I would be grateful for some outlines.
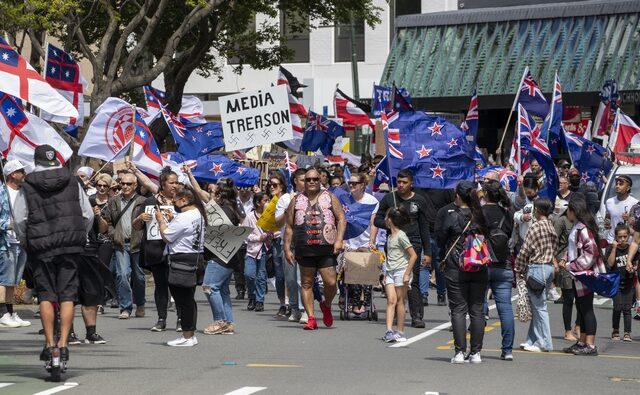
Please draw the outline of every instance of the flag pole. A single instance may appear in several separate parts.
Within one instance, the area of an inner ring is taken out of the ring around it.
[[[529,70],[529,66],[526,66],[522,75],[520,82],[518,86],[516,95],[510,112],[507,120],[501,140],[499,145],[497,151],[501,153],[502,148],[506,134],[512,115],[515,110],[515,107],[519,99],[520,94],[522,85],[524,81],[525,77]]]
[[[548,127],[546,135],[546,143],[548,147],[551,124],[553,119],[554,109],[554,104],[556,93],[556,83],[558,80],[558,74],[557,70],[556,70],[553,87],[552,99],[551,107],[550,105],[549,122]]]
[[[386,117],[386,113],[383,121],[381,116],[381,127],[383,128],[383,136],[385,145],[386,153],[387,165],[389,173],[390,192],[393,198],[394,208],[398,208],[396,196],[394,192],[395,188],[393,182],[393,178],[391,166],[391,157],[389,149],[388,130],[388,121]],[[383,122],[387,123],[387,131],[388,132],[384,133],[385,128]]]
[[[520,177],[522,174],[522,159],[521,138],[521,131],[519,126],[518,124],[517,131],[517,147],[518,151],[517,155],[518,161],[518,176]]]

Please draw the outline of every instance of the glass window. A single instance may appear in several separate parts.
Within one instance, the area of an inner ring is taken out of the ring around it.
[[[338,24],[335,28],[335,62],[347,62],[351,61],[352,46],[351,43],[351,25],[347,24]],[[365,61],[364,36],[364,19],[355,20],[354,26],[355,32],[355,42],[357,61]]]
[[[308,16],[304,16],[299,14],[288,15],[284,12],[281,12],[280,23],[280,30],[287,47],[293,50],[294,54],[292,59],[287,61],[294,63],[308,63],[310,60],[310,47],[309,32],[310,32]]]

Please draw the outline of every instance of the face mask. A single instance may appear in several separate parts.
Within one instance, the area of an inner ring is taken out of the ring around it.
[[[181,211],[181,207],[180,207],[176,205],[174,205],[174,208],[175,212],[180,213]]]

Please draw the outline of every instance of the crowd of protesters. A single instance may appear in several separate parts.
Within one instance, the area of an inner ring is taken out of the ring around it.
[[[515,338],[522,339],[521,349],[531,352],[553,351],[552,332],[559,326],[549,320],[547,300],[562,304],[564,339],[576,343],[563,351],[579,355],[598,355],[595,339],[597,324],[593,308],[594,292],[576,279],[573,273],[619,271],[622,277],[618,293],[613,297],[612,340],[632,341],[631,327],[634,306],[640,311],[636,253],[640,242],[640,218],[636,218],[638,200],[630,195],[632,179],[625,175],[615,178],[615,197],[607,200],[604,230],[599,229],[594,216],[599,206],[597,191],[582,182],[568,162],[558,162],[559,186],[556,203],[538,195],[545,176],[534,162],[530,173],[518,178],[518,188],[512,191],[497,172],[489,171],[473,182],[463,180],[452,190],[415,188],[411,170],[400,170],[392,190],[386,183],[372,190],[378,157],[357,167],[348,164],[322,165],[294,171],[289,177],[281,171],[272,171],[265,187],[237,187],[231,179],[223,178],[212,184],[199,183],[185,166],[181,175],[166,167],[156,183],[130,163],[116,173],[96,172],[92,167],[78,167],[73,175],[49,159],[58,181],[48,179],[55,174],[39,171],[26,176],[24,164],[14,160],[3,164],[4,184],[0,196],[0,327],[15,328],[31,325],[20,318],[13,307],[14,291],[24,277],[31,294],[40,301],[43,324],[51,313],[42,302],[60,301],[66,318],[73,312],[73,302],[80,304],[86,328],[85,343],[100,344],[107,342],[97,332],[96,316],[115,308],[120,320],[146,316],[146,276],[152,275],[157,321],[149,330],[160,333],[172,328],[182,334],[168,346],[196,346],[198,329],[207,335],[235,334],[231,286],[233,280],[237,299],[247,299],[247,311],[268,312],[264,299],[271,286],[279,302],[272,314],[311,331],[318,329],[317,311],[325,327],[333,326],[333,300],[338,297],[340,310],[347,304],[355,316],[363,314],[372,297],[370,288],[348,284],[349,293],[364,297],[346,302],[336,266],[344,250],[383,250],[387,253],[379,289],[387,298],[385,342],[405,342],[404,325],[406,299],[412,328],[423,328],[430,284],[436,288],[436,303],[450,310],[455,353],[451,363],[480,363],[485,324],[488,318],[487,299],[494,298],[502,329],[501,360],[512,361]],[[83,245],[60,236],[69,271],[54,273],[66,291],[56,297],[38,282],[53,270],[42,249],[51,233],[37,233],[57,227],[47,221],[49,210],[65,211],[74,188],[53,207],[35,207],[27,192],[45,196],[54,183],[75,185],[79,185],[73,232],[82,235]],[[233,224],[252,228],[241,250],[226,262],[203,247],[207,221],[204,205],[213,200]],[[470,272],[460,271],[460,257],[465,251],[465,234],[482,234],[492,243],[503,237],[506,248],[494,248],[491,267]],[[361,204],[376,205],[365,232],[345,240],[346,219],[337,190]],[[516,334],[512,298],[515,281],[526,281],[532,316],[527,334]],[[212,321],[198,326],[195,298],[200,285],[211,308]],[[273,199],[277,230],[265,230],[257,225]],[[81,343],[67,319],[61,345]],[[175,328],[168,324],[170,307],[175,305]],[[52,329],[44,324],[48,347]],[[38,220],[50,226],[32,230]],[[574,304],[578,313],[574,321],[572,314]],[[88,223],[83,233],[81,217]],[[46,169],[48,158],[39,158]]]

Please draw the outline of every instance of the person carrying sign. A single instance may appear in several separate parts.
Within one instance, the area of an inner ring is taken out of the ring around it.
[[[317,170],[311,169],[305,173],[305,184],[304,191],[295,196],[287,209],[284,242],[285,256],[289,264],[299,263],[302,283],[302,296],[303,304],[308,316],[308,322],[302,329],[309,330],[317,330],[317,322],[314,315],[313,292],[314,277],[318,271],[323,279],[325,300],[320,303],[325,326],[332,327],[333,319],[331,311],[331,303],[336,293],[336,256],[343,248],[343,238],[346,227],[346,223],[342,206],[337,198],[327,190],[321,191],[320,184],[320,176]],[[293,242],[294,250],[290,250]]]

